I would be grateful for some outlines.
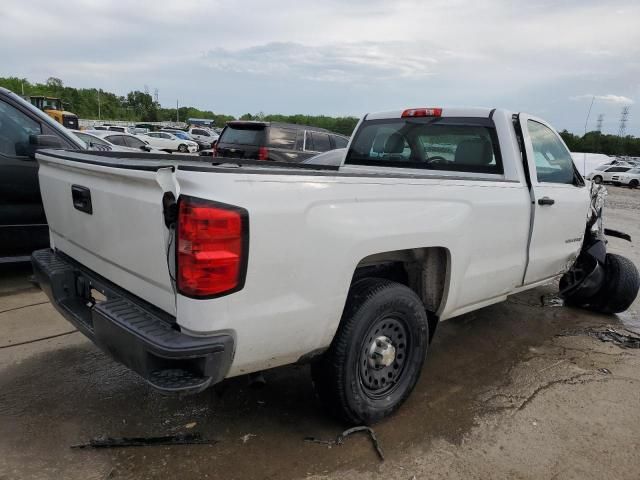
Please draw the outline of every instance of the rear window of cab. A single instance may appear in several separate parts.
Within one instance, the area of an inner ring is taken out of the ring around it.
[[[472,172],[492,174],[503,174],[503,167],[496,135],[492,120],[483,118],[469,118],[440,117],[436,118],[407,118],[364,121],[352,142],[345,163],[355,165],[381,166],[402,168]]]

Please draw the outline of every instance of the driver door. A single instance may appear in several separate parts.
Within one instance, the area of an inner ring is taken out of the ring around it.
[[[524,278],[524,284],[529,284],[554,277],[568,268],[579,253],[586,228],[586,221],[590,203],[589,190],[574,164],[568,149],[556,131],[542,120],[520,113],[519,119],[524,141],[533,194],[533,221],[528,254],[528,262]]]

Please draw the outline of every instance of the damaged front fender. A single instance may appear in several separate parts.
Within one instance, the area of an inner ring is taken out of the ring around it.
[[[613,262],[608,259],[606,234],[631,241],[631,237],[623,232],[603,228],[603,211],[607,193],[605,188],[601,185],[592,184],[591,193],[591,208],[587,221],[584,239],[580,252],[574,264],[561,278],[559,295],[568,303],[578,306],[585,306],[602,311],[622,311],[618,308],[623,302],[628,308],[626,297],[621,304],[621,299],[607,299],[607,284],[616,284],[622,278],[629,274],[636,282],[627,283],[630,289],[622,296],[629,297],[632,302],[637,293],[638,276],[636,267],[629,261],[621,257]],[[611,309],[606,306],[609,301],[613,302],[617,308]],[[624,263],[627,272],[619,270]],[[635,288],[631,283],[636,284]]]

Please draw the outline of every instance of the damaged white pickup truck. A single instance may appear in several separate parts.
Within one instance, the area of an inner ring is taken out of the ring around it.
[[[639,281],[635,265],[620,256],[607,254],[601,221],[602,193],[585,184],[560,136],[543,120],[498,109],[421,108],[366,115],[357,126],[340,166],[280,163],[216,157],[213,163],[195,162],[192,157],[109,152],[43,151],[38,154],[40,186],[50,230],[52,248],[35,252],[32,259],[36,277],[58,310],[96,344],[163,392],[195,393],[226,378],[296,362],[310,362],[318,394],[331,410],[350,423],[373,423],[399,408],[414,388],[438,322],[505,300],[508,296],[562,276],[561,293],[569,303],[604,312],[624,311],[636,297]]]

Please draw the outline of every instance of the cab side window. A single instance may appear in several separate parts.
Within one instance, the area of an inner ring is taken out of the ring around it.
[[[336,149],[337,148],[346,148],[348,144],[348,139],[344,137],[333,135],[332,138]]]
[[[532,143],[538,183],[549,183],[574,184],[576,174],[572,158],[569,152],[553,131],[549,128],[542,124],[532,120],[527,120],[527,126]]]
[[[32,119],[14,107],[4,102],[0,102],[0,155],[14,157],[27,157],[29,149],[29,139],[31,135],[38,135],[42,133],[41,127],[40,123]]]
[[[328,134],[314,131],[315,132],[307,132],[307,134],[311,133],[313,140],[314,150],[320,152],[324,152],[332,149],[331,148],[330,139]]]

